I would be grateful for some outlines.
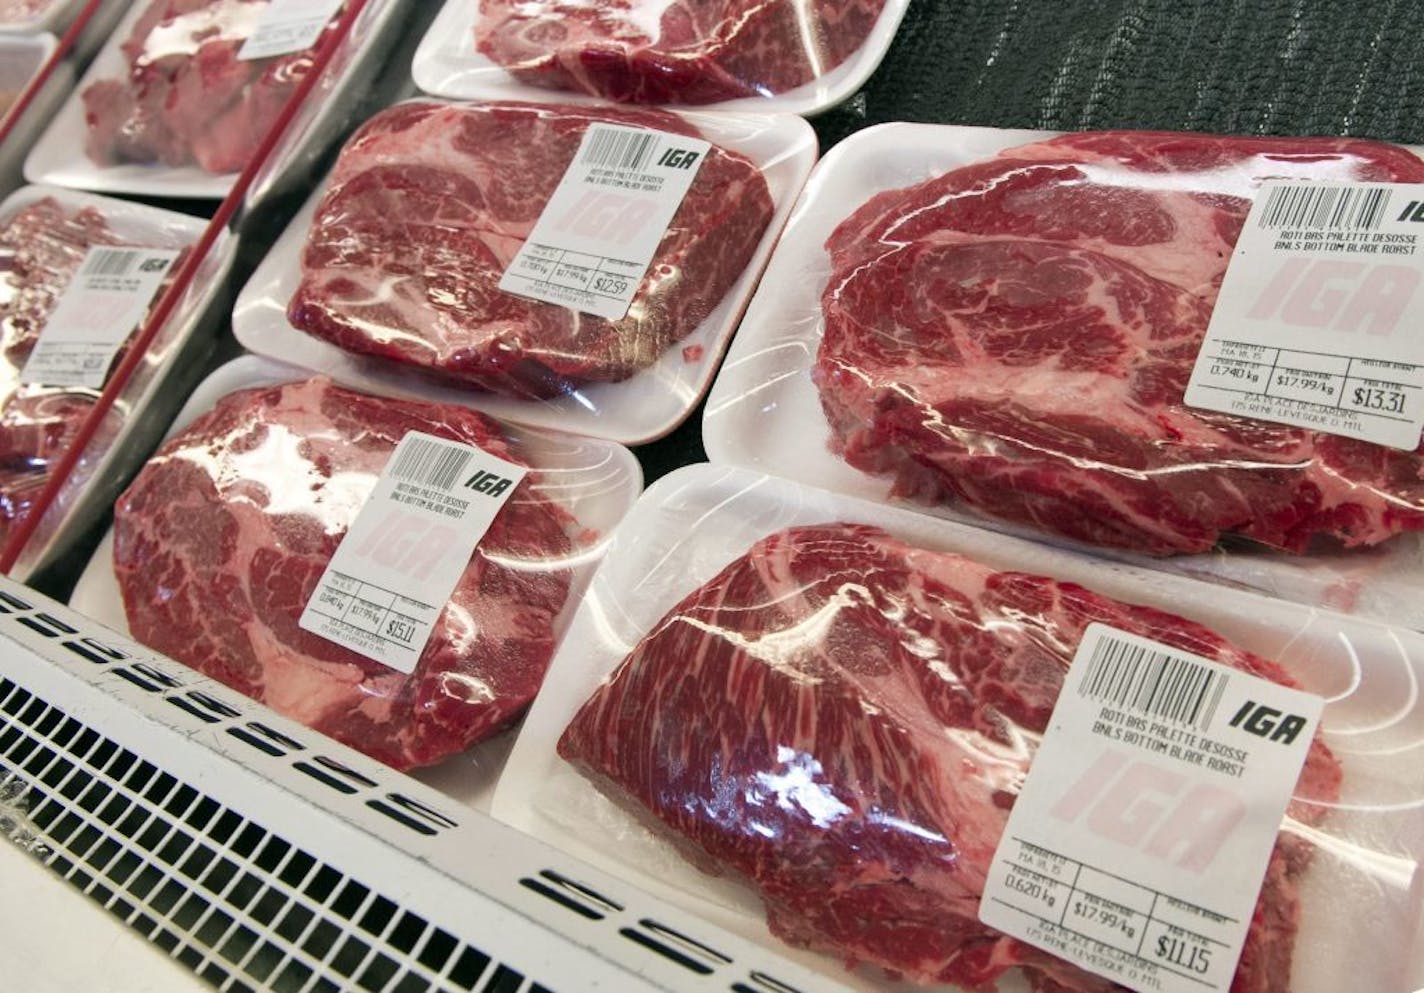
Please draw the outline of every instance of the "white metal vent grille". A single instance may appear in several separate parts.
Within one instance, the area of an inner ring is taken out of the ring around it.
[[[76,887],[219,990],[295,993],[421,993],[426,990],[525,993],[598,989],[795,993],[844,987],[698,920],[465,808],[402,776],[0,577],[0,836],[9,832]]]
[[[0,679],[0,769],[26,785],[10,796],[41,843],[36,853],[68,880],[207,981],[224,990],[273,990],[282,993],[340,993],[344,990],[397,993],[450,989],[496,993],[537,993],[545,989],[365,885],[146,761],[7,679]]]

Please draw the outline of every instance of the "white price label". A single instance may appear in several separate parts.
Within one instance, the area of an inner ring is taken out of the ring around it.
[[[102,388],[118,350],[142,321],[156,293],[179,254],[176,250],[133,247],[91,247],[50,315],[19,376],[24,384]]]
[[[613,320],[624,318],[656,251],[711,146],[707,141],[663,132],[596,123],[587,129],[578,151],[525,242],[500,279],[499,288],[513,294],[560,305]]]
[[[1424,420],[1424,283],[1424,184],[1332,184],[1271,181],[1261,186],[1231,260],[1184,398],[1189,406],[1267,420],[1412,451],[1419,446]]]
[[[300,627],[407,674],[413,671],[439,617],[481,538],[527,472],[526,468],[498,458],[470,445],[413,431],[403,438],[324,572],[298,623]]]
[[[237,55],[239,61],[265,59],[307,50],[312,47],[335,13],[341,7],[343,0],[270,0],[253,33],[248,36]]]
[[[979,913],[984,923],[1129,988],[1164,993],[1228,992],[1279,828],[1318,723],[1322,699],[1104,625],[1092,624],[1079,646],[1046,732],[995,852]]]

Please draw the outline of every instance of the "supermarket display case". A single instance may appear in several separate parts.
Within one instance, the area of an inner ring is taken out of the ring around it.
[[[198,989],[405,993],[446,989],[502,993],[659,990],[806,993],[847,988],[764,944],[739,936],[458,802],[437,778],[399,774],[147,649],[63,604],[104,528],[98,516],[85,524],[90,537],[32,579],[39,590],[0,575],[0,825],[12,843],[0,850],[0,953],[30,961],[19,977],[33,989],[133,989],[135,976],[155,991]],[[1424,139],[1424,107],[1412,98],[1424,6],[1395,5],[1365,12],[1349,5],[1222,2],[1153,12],[1130,0],[1022,4],[998,0],[953,5],[907,0],[898,32],[873,75],[811,121],[822,152],[871,125],[900,121],[1057,131],[1090,128],[1154,128],[1258,134],[1357,134],[1408,144]],[[321,140],[308,144],[294,134],[252,179],[245,205],[181,197],[170,205],[242,236],[218,288],[230,298],[252,277],[330,165],[342,140],[376,109],[415,93],[414,54],[440,11],[434,0],[372,2],[383,52],[357,53],[346,115],[321,115],[319,105],[300,108]],[[704,404],[665,438],[633,448],[647,482],[708,457],[701,438]],[[72,63],[65,63],[41,97],[54,110],[100,39],[91,27]],[[78,939],[106,949],[106,969],[86,973],[62,958]],[[229,328],[205,366],[210,369],[242,352]],[[0,148],[0,162],[17,162],[38,131]],[[1424,983],[1421,936],[1415,935],[1410,990]],[[95,23],[112,25],[124,5],[108,2]],[[168,200],[163,189],[144,187],[143,198]]]

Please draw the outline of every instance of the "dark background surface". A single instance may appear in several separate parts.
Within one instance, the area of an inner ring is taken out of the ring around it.
[[[1412,0],[1026,0],[912,0],[900,31],[879,69],[855,97],[812,121],[823,151],[864,127],[894,121],[1066,130],[1126,128],[1283,135],[1352,135],[1409,143],[1424,142],[1424,2]],[[700,406],[683,426],[662,441],[637,449],[649,482],[680,465],[703,460]]]
[[[1424,4],[1411,0],[1025,0],[912,0],[898,37],[858,106],[830,113],[815,123],[826,145],[867,124],[896,120],[1051,129],[1154,128],[1238,133],[1358,135],[1403,142],[1419,141],[1424,120],[1424,96],[1415,93],[1424,61]]]

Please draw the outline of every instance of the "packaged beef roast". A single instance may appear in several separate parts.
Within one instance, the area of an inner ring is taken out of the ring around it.
[[[66,0],[3,0],[0,4],[0,25],[25,24],[34,21],[48,12],[50,8],[63,4]]]
[[[416,54],[413,72],[418,86],[435,95],[468,98],[541,99],[539,92],[553,90],[623,103],[716,106],[736,110],[763,109],[804,114],[822,111],[852,95],[879,64],[905,10],[905,0],[816,0],[812,2],[727,0],[691,5],[634,0],[597,4],[550,0],[449,0]]]
[[[517,428],[467,408],[358,392],[250,357],[221,368],[200,387],[169,438],[116,503],[112,542],[98,552],[76,594],[75,605],[125,626],[135,639],[381,761],[402,769],[433,764],[495,734],[515,721],[536,692],[585,579],[612,528],[641,485],[632,455],[617,446]],[[444,593],[419,593],[430,574],[445,569],[455,557]]]
[[[238,172],[311,66],[311,49],[265,58],[244,58],[242,49],[267,12],[267,0],[206,0],[202,3],[151,0],[121,46],[128,65],[124,74],[87,83],[82,92],[88,130],[87,153],[96,164],[159,163],[173,167],[193,164],[210,173]]]
[[[1345,988],[1408,989],[1419,909],[1412,892],[1424,839],[1424,780],[1404,753],[1424,730],[1424,712],[1407,692],[1424,659],[1420,635],[1246,593],[1224,599],[1211,585],[1092,558],[727,467],[691,466],[657,482],[623,525],[530,714],[496,792],[494,814],[743,934],[764,941],[856,990],[1094,991],[1170,987],[1183,976],[1234,993],[1317,993]],[[1237,777],[1261,771],[1293,747],[1296,764],[1276,769],[1281,805],[1253,829],[1233,798]],[[1047,784],[1061,798],[1050,813],[1007,828],[1051,748],[1055,763],[1083,756],[1084,774]],[[1008,887],[1007,901],[1052,940],[1011,937],[980,919]],[[1087,701],[1086,741],[1063,751],[1064,698]],[[1251,872],[1244,912],[1219,915],[1225,893]],[[1318,725],[1282,715],[1307,699],[1326,702]],[[1169,860],[1155,897],[1136,873],[1155,858]],[[1251,830],[1256,864],[1217,855]],[[1093,848],[1068,848],[1071,824],[1086,823]],[[1257,713],[1263,701],[1289,699],[1272,721]],[[1383,930],[1346,927],[1363,914]]]
[[[1112,554],[1183,557],[1166,567],[1216,575],[1290,596],[1395,617],[1424,530],[1424,452],[1417,439],[1398,447],[1349,433],[1393,401],[1402,405],[1413,386],[1388,385],[1405,351],[1382,362],[1355,355],[1347,327],[1322,352],[1312,344],[1299,353],[1229,342],[1211,369],[1236,401],[1216,410],[1185,398],[1234,251],[1262,186],[1297,212],[1252,221],[1250,231],[1277,230],[1276,245],[1339,246],[1347,268],[1403,237],[1375,230],[1408,205],[1403,184],[1424,181],[1424,162],[1407,148],[1356,139],[1242,138],[1135,132],[1067,135],[894,125],[858,134],[824,162],[752,308],[707,420],[708,452],[861,494],[907,499],[942,513],[967,514],[1011,530],[1102,548]],[[770,382],[787,397],[774,408],[824,439],[813,453],[789,431],[747,431],[761,421]],[[1350,290],[1341,282],[1300,320],[1326,326]],[[1273,299],[1271,270],[1263,268],[1249,290],[1261,308]],[[1346,204],[1379,190],[1374,213],[1352,212]],[[1264,411],[1273,405],[1310,420],[1285,424]],[[1319,276],[1298,281],[1305,293],[1323,285]],[[1281,267],[1287,276],[1313,257]]]
[[[815,156],[815,140],[804,120],[783,115],[678,115],[659,110],[514,103],[454,104],[414,100],[386,109],[367,122],[346,145],[323,189],[295,220],[241,293],[233,318],[236,335],[251,350],[321,370],[349,383],[439,391],[442,397],[522,420],[639,444],[671,430],[699,400]]]
[[[29,181],[99,192],[168,198],[222,199],[279,117],[291,96],[307,81],[321,52],[331,55],[248,194],[248,206],[288,188],[305,188],[315,163],[344,130],[355,102],[372,92],[372,78],[399,32],[403,0],[368,0],[340,44],[330,44],[347,8],[339,5],[328,18],[329,5],[292,5],[270,0],[112,0],[102,13],[117,9],[123,16],[90,64],[73,97],[63,104],[24,160]]]
[[[49,481],[52,466],[69,450],[138,323],[202,228],[201,221],[159,209],[54,189],[26,186],[0,206],[0,332],[3,336],[0,396],[0,543],[7,541]],[[21,576],[54,559],[110,504],[139,451],[152,443],[194,377],[191,370],[211,343],[205,322],[232,246],[225,241],[200,271],[202,283],[186,293],[80,460],[17,565]],[[116,327],[108,318],[113,312],[136,318]],[[136,271],[145,264],[153,268],[146,280]]]

